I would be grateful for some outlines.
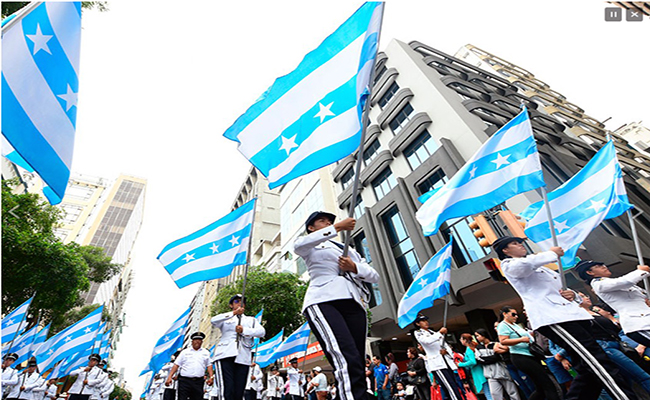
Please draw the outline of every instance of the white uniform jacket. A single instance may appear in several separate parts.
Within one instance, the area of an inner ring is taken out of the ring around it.
[[[358,273],[349,273],[351,279],[347,279],[341,272],[337,262],[342,253],[342,249],[330,241],[337,238],[336,230],[332,225],[297,239],[294,244],[294,252],[303,258],[307,265],[310,278],[309,286],[304,298],[303,310],[312,305],[335,300],[348,299],[354,299],[365,309],[369,300],[364,293],[363,282],[374,283],[379,282],[379,275],[354,249],[350,248],[348,255],[356,265]]]
[[[113,391],[115,387],[115,386],[114,382],[110,379],[109,373],[105,373],[105,378],[98,388],[98,395],[100,400],[107,400]]]
[[[267,381],[267,397],[282,398],[282,391],[284,387],[284,382],[283,378],[279,375],[271,375]]]
[[[442,348],[446,348],[443,335],[438,332],[427,330],[419,329],[414,332],[415,338],[422,346],[426,354],[426,366],[428,371],[430,372],[443,369],[452,369],[453,361],[450,364],[440,352]]]
[[[251,365],[252,361],[252,350],[254,338],[262,338],[266,333],[264,328],[254,317],[243,315],[240,323],[238,317],[231,312],[216,315],[211,320],[212,326],[219,328],[221,331],[221,337],[215,351],[215,355],[212,361],[220,360],[225,358],[236,357],[235,362],[239,364]],[[236,326],[242,324],[243,331],[238,345],[237,338]]]
[[[245,390],[253,390],[259,393],[263,388],[263,374],[259,366],[256,364],[255,366],[250,368],[249,371],[248,378],[246,382]],[[251,376],[255,378],[254,380],[251,380]]]
[[[597,278],[592,281],[591,285],[595,292],[602,300],[613,308],[618,312],[622,328],[625,333],[635,332],[642,330],[650,330],[650,307],[645,303],[646,295],[645,290],[636,285],[639,282],[645,278],[650,276],[650,273],[638,269],[618,278]]]
[[[44,397],[45,400],[56,400],[57,398],[57,385],[55,384],[48,384],[48,385],[45,392]]]
[[[287,375],[289,383],[289,394],[291,395],[302,396],[302,385],[305,381],[303,375],[296,368],[290,367],[287,371]]]
[[[13,367],[8,367],[2,370],[2,394],[8,393],[12,390],[12,386],[19,384],[19,378],[18,373]]]
[[[169,362],[169,363],[164,364],[160,372],[161,378],[163,375],[165,379],[167,378],[174,364],[173,362]],[[177,387],[177,380],[172,377],[172,384],[169,386],[165,386],[165,389],[170,389],[175,390]]]
[[[29,374],[26,369],[24,371],[18,374],[18,383],[13,386],[7,397],[8,398],[17,398],[27,400],[33,400],[33,390],[42,384],[42,379],[38,373],[36,372]],[[21,391],[20,388],[24,385],[25,389]]]
[[[507,258],[501,262],[501,267],[506,278],[522,299],[525,308],[533,331],[540,327],[575,320],[592,320],[591,314],[579,306],[579,301],[568,301],[560,295],[561,283],[559,273],[543,266],[552,263],[559,261],[555,252],[547,251],[520,258]],[[576,293],[576,300],[582,299]]]
[[[40,376],[37,386],[33,388],[32,393],[32,400],[42,400],[44,397],[45,392],[47,388],[47,381],[41,377]]]
[[[76,394],[93,395],[96,389],[100,383],[102,378],[103,373],[101,369],[94,365],[89,372],[84,371],[85,367],[81,367],[71,372],[69,376],[77,376],[76,380],[73,384],[68,391],[68,393]],[[84,379],[88,381],[88,384],[84,385],[83,383]]]

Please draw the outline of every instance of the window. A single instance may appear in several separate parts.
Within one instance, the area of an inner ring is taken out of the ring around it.
[[[354,218],[357,219],[361,218],[365,213],[365,209],[361,195],[357,195],[357,198],[354,210]]]
[[[458,268],[485,257],[488,253],[487,249],[480,246],[472,230],[468,225],[471,221],[471,217],[467,217],[460,219],[452,219],[447,222],[447,227],[441,230],[441,232],[445,238],[449,238],[449,236],[453,236],[454,240],[452,252],[452,256]]]
[[[426,130],[417,138],[404,150],[404,154],[412,170],[414,170],[433,154],[438,147],[437,143],[432,138],[427,130]]]
[[[378,139],[375,139],[372,143],[365,148],[364,147],[363,156],[363,160],[364,166],[366,166],[375,158],[378,153],[378,149],[380,148],[380,144]]]
[[[399,85],[395,82],[393,82],[386,92],[378,101],[378,105],[383,109],[390,100],[399,89]]]
[[[412,114],[413,114],[414,110],[410,104],[411,103],[407,103],[390,122],[389,125],[395,135],[397,135],[409,121]]]
[[[360,231],[353,239],[355,250],[366,260],[368,264],[372,266],[372,259],[369,246],[366,238],[364,233]],[[364,283],[369,289],[371,294],[370,302],[369,303],[369,307],[372,308],[382,303],[382,297],[377,283],[372,284]]]
[[[424,195],[419,198],[422,203],[430,196],[423,196],[430,192],[443,186],[448,180],[445,174],[441,169],[437,169],[436,171],[418,185],[418,189],[421,195]]]
[[[379,200],[389,193],[391,189],[395,187],[397,183],[389,167],[387,167],[382,173],[372,181],[372,184],[377,200]]]
[[[350,168],[342,177],[341,180],[341,184],[344,191],[352,182],[354,177],[354,168]]]
[[[393,255],[397,264],[398,270],[403,283],[404,289],[408,288],[412,282],[414,277],[420,269],[420,266],[411,241],[400,214],[396,206],[393,206],[387,213],[382,216],[383,223],[390,243]]]
[[[375,84],[387,70],[387,68],[385,64],[381,66],[381,68],[376,73],[373,80],[373,84]]]

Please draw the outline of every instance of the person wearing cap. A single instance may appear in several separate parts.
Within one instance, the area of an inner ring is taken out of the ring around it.
[[[364,359],[367,334],[367,308],[371,293],[365,285],[379,282],[379,274],[353,249],[349,249],[348,256],[343,256],[344,245],[336,241],[337,232],[354,230],[356,222],[352,217],[335,223],[336,215],[321,211],[316,211],[305,221],[306,235],[297,239],[294,244],[294,250],[306,263],[310,279],[309,286],[304,298],[303,310],[312,331],[320,343],[327,358],[334,369],[334,375],[339,385],[340,398],[359,399],[366,399],[366,389]]]
[[[11,366],[15,360],[19,357],[16,353],[9,353],[4,356],[2,364],[2,381],[3,399],[10,392],[13,387],[19,383],[18,372],[13,368]]]
[[[316,366],[312,369],[314,376],[310,382],[309,386],[310,390],[315,390],[316,396],[318,400],[326,400],[329,390],[327,382],[327,377],[322,371],[321,366]]]
[[[110,374],[107,369],[107,364],[105,360],[102,360],[99,365],[102,370],[104,374],[104,378],[102,382],[98,387],[98,400],[107,400],[113,391],[115,387],[114,382],[110,378]]]
[[[46,400],[56,400],[57,398],[57,391],[58,389],[56,383],[56,379],[49,379],[47,382],[45,390],[43,399]]]
[[[18,374],[19,383],[13,386],[7,396],[7,399],[33,400],[33,390],[42,384],[42,379],[36,370],[38,365],[34,359],[28,361],[27,368]]]
[[[552,247],[547,251],[530,255],[523,243],[525,239],[507,236],[498,239],[491,245],[501,261],[501,268],[507,280],[522,299],[532,329],[537,331],[567,351],[572,359],[574,369],[577,374],[565,398],[566,400],[581,399],[589,400],[598,398],[603,387],[616,399],[637,399],[635,395],[619,372],[618,368],[608,357],[596,341],[591,331],[592,316],[579,306],[581,299],[574,290],[563,289],[559,273],[544,266],[556,262],[565,254],[561,247]],[[522,341],[529,339],[525,337]]]
[[[284,381],[281,375],[277,366],[273,365],[270,370],[271,374],[267,381],[267,396],[272,400],[278,400],[282,398],[282,389],[284,386]]]
[[[612,273],[604,263],[588,260],[583,260],[578,263],[575,268],[581,278],[590,284],[596,294],[606,303],[616,310],[619,316],[621,326],[626,335],[638,343],[650,348],[650,301],[647,296],[646,291],[637,285],[642,279],[650,277],[650,267],[646,265],[638,265],[636,270],[617,278],[611,278]]]
[[[244,398],[246,400],[256,400],[263,387],[263,374],[259,366],[254,362],[250,366],[247,382],[245,387]]]
[[[97,366],[101,360],[101,357],[97,354],[91,354],[89,357],[89,361],[87,367],[81,367],[73,371],[69,375],[78,377],[68,391],[69,396],[68,400],[89,400],[91,395],[95,394],[95,389],[100,383],[103,377],[103,373],[99,367]]]
[[[214,316],[211,320],[212,327],[220,329],[221,337],[215,350],[215,354],[212,363],[216,362],[216,374],[217,384],[222,392],[221,398],[228,399],[239,399],[243,398],[252,359],[252,351],[254,338],[262,338],[266,333],[264,327],[252,316],[244,315],[246,299],[239,293],[230,298],[229,305],[232,311]]]
[[[176,394],[178,374],[177,373],[172,376],[172,385],[170,386],[166,385],[163,394],[163,400],[176,400]],[[161,376],[164,376],[166,382],[170,374],[172,367],[173,369],[174,362],[180,353],[180,350],[177,350],[171,357],[170,361],[164,365],[161,369]]]
[[[298,359],[295,357],[289,360],[290,366],[287,370],[287,379],[289,387],[289,395],[291,400],[298,400],[303,397],[303,393],[302,386],[305,382],[302,369],[298,369]]]
[[[445,391],[451,400],[465,400],[463,388],[459,387],[453,371],[453,367],[457,367],[453,361],[449,361],[445,356],[447,352],[444,339],[447,332],[447,327],[442,327],[438,332],[429,329],[428,317],[419,313],[414,322],[414,326],[419,329],[414,330],[414,336],[416,340],[422,347],[426,355],[426,366],[428,371],[434,376],[435,380]]]
[[[172,385],[172,377],[178,373],[178,387],[177,391],[179,400],[201,400],[203,396],[204,382],[211,386],[213,379],[213,369],[209,359],[210,355],[209,351],[201,347],[206,334],[199,332],[195,332],[190,336],[191,340],[191,346],[181,351],[175,360],[172,368],[165,381],[165,386],[168,387]],[[205,373],[207,369],[209,379],[205,380]]]

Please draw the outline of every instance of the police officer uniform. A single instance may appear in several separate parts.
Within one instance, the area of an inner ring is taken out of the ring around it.
[[[367,332],[367,321],[366,310],[370,294],[364,283],[378,283],[379,274],[353,249],[349,249],[349,256],[356,265],[357,273],[342,272],[338,264],[340,258],[343,254],[343,245],[335,241],[337,233],[333,225],[310,233],[308,227],[319,218],[326,217],[333,224],[336,217],[332,214],[319,211],[311,214],[304,225],[309,235],[298,238],[294,244],[294,250],[307,264],[310,280],[303,304],[303,312],[307,319],[311,329],[318,339],[329,362],[334,368],[334,375],[339,385],[341,398],[358,399],[366,399],[365,366],[364,360]]]
[[[169,387],[165,385],[165,388],[163,394],[163,400],[175,400],[176,397],[177,381],[173,375],[172,379],[172,383]],[[164,365],[161,369],[161,376],[165,376],[165,380],[169,375],[173,366],[173,362],[180,352],[180,351],[172,355],[172,360]]]
[[[250,366],[252,362],[252,350],[254,338],[262,338],[266,333],[264,327],[253,317],[241,314],[241,322],[238,315],[234,315],[232,311],[214,316],[211,320],[212,326],[221,329],[221,337],[215,351],[213,362],[216,362],[216,368],[215,375],[220,392],[220,399],[239,399],[243,398]],[[230,299],[229,304],[233,304],[236,299],[245,302],[241,295],[235,295]],[[236,325],[242,325],[243,331],[240,336],[236,331]]]
[[[68,391],[69,395],[68,400],[89,400],[92,394],[93,396],[97,386],[102,382],[103,376],[102,370],[96,366],[92,366],[90,370],[85,371],[85,367],[81,367],[71,372],[69,376],[77,376],[76,380]],[[89,360],[100,362],[102,358],[97,354],[93,354],[89,356]],[[87,384],[83,382],[87,380]]]
[[[275,373],[278,371],[278,367],[274,365],[271,368],[271,375],[267,381],[267,395],[271,400],[278,399],[282,398],[282,390],[284,387],[284,380],[280,375]]]
[[[512,242],[522,242],[526,239],[511,237],[503,237],[495,241],[492,246],[501,260],[501,268],[505,276],[522,300],[532,328],[567,350],[572,360],[574,369],[578,374],[574,379],[565,399],[597,399],[603,387],[616,399],[637,399],[621,375],[617,367],[608,357],[595,340],[590,330],[593,318],[587,311],[580,307],[581,298],[576,292],[574,301],[570,301],[561,296],[560,291],[562,287],[559,273],[543,266],[558,261],[558,255],[551,250],[518,258],[510,258],[502,252]]]
[[[646,304],[647,292],[636,284],[645,278],[650,277],[650,273],[639,269],[635,270],[617,278],[600,277],[595,279],[587,273],[593,266],[605,264],[599,262],[583,260],[576,265],[576,270],[583,279],[590,283],[594,291],[603,301],[616,310],[619,316],[621,326],[626,335],[638,343],[650,348],[650,307]]]
[[[191,346],[181,351],[174,363],[178,368],[178,400],[201,400],[203,397],[203,393],[206,369],[212,373],[210,367],[210,354],[208,350],[204,348],[200,348],[196,350]],[[196,332],[191,335],[191,340],[201,339],[205,339],[205,334],[201,332]],[[173,368],[171,372],[175,372]]]
[[[13,368],[10,365],[2,368],[2,384],[3,398],[5,398],[11,390],[13,386],[18,384],[19,382],[18,372]],[[10,359],[12,364],[19,356],[15,353],[10,353],[4,356],[3,361],[8,362]]]
[[[35,370],[30,373],[29,368],[33,368],[37,366],[36,361],[28,361],[28,366],[26,369],[19,373],[18,380],[18,384],[14,385],[8,395],[7,399],[33,400],[33,390],[42,384],[42,379],[39,374]]]
[[[292,400],[297,400],[302,398],[303,391],[302,386],[305,380],[303,374],[296,368],[292,365],[297,363],[297,358],[293,357],[290,361],[291,366],[287,370],[287,378],[289,382],[289,395]]]
[[[244,400],[256,400],[263,387],[263,374],[259,366],[255,362],[249,370],[249,374],[245,389]]]

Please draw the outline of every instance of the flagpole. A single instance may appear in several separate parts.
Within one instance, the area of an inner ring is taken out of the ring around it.
[[[447,294],[444,299],[444,303],[443,320],[443,327],[446,327],[447,323],[448,310],[449,302],[449,294]]]
[[[2,26],[1,30],[3,34],[14,25],[20,21],[24,17],[34,9],[39,6],[44,2],[41,1],[39,2],[31,2],[26,5],[15,13],[15,17],[9,21],[3,26]]]
[[[641,248],[639,242],[634,219],[630,210],[628,209],[626,212],[629,220],[635,248],[639,265],[645,265],[644,261]],[[643,279],[644,285],[646,292],[646,298],[650,300],[650,283],[647,277]]]
[[[383,23],[383,19],[385,3],[382,6],[380,21],[380,28],[378,33],[376,53],[372,63],[369,79],[369,93],[366,99],[362,115],[362,130],[355,168],[355,172],[353,184],[352,195],[348,217],[351,218],[354,216],[354,210],[356,206],[357,198],[358,194],[361,165],[362,161],[367,128],[369,123],[369,112],[372,92],[374,88],[374,84],[375,68],[378,51],[381,35],[381,27]],[[343,257],[347,257],[352,233],[351,231],[346,231],[345,236],[343,253]]]
[[[553,246],[558,247],[558,242],[551,210],[547,194],[546,187],[541,187],[541,191],[545,206],[551,232],[553,244]],[[560,275],[562,290],[566,290],[567,288],[566,280],[561,258],[562,257],[558,257],[558,271]]]
[[[255,204],[253,212],[254,212],[253,219],[251,225],[251,230],[249,238],[248,251],[247,251],[243,282],[242,293],[242,301],[241,306],[244,307],[245,305],[245,296],[247,281],[247,276],[250,263],[252,247],[254,226],[255,220],[256,222],[255,214],[257,207],[257,197],[254,197]],[[239,347],[241,334],[237,334],[236,340],[238,349]],[[238,325],[241,325],[242,314],[238,315]]]
[[[27,315],[31,307],[31,302],[33,302],[34,296],[35,298],[36,293],[32,296],[32,300],[30,303],[22,316],[15,334],[11,341],[6,354],[11,353],[11,351],[15,340],[19,335],[20,329],[22,324],[26,318]]]

